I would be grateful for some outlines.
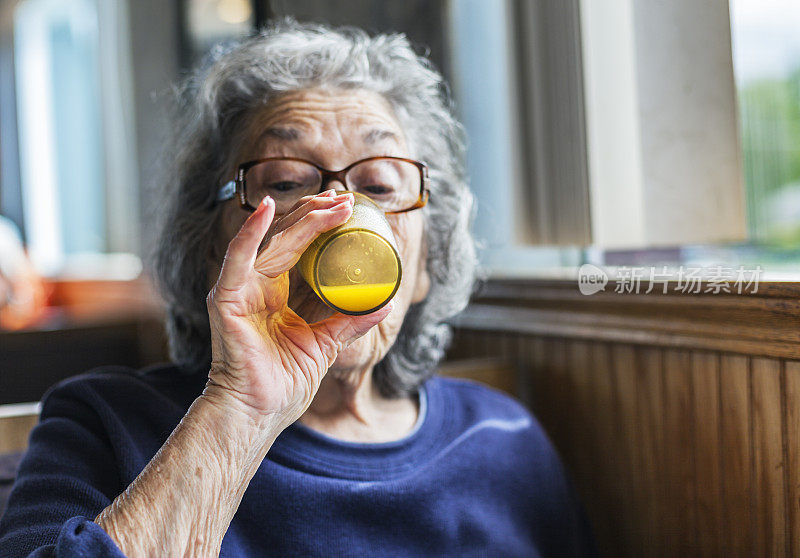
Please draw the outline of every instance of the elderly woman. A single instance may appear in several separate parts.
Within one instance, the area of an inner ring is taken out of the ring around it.
[[[432,376],[449,337],[444,321],[465,307],[474,277],[475,257],[467,226],[472,204],[462,169],[462,130],[451,114],[440,76],[399,36],[370,37],[357,30],[336,30],[288,21],[215,57],[185,88],[174,174],[164,188],[170,197],[156,268],[168,305],[168,328],[174,364],[144,370],[104,369],[70,380],[49,391],[0,529],[0,555],[216,556],[445,556],[576,556],[593,552],[590,537],[558,457],[536,421],[518,403],[486,387]],[[318,235],[347,221],[353,210],[353,190],[371,197],[385,212],[396,239],[403,270],[401,285],[389,305],[359,317],[330,312],[294,270],[301,254]]]

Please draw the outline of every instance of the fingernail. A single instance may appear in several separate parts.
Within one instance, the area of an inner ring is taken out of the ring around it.
[[[265,206],[269,206],[273,201],[271,197],[267,195],[263,198],[261,203]]]

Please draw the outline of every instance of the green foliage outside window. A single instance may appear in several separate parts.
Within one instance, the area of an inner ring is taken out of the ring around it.
[[[746,187],[748,220],[751,239],[784,248],[800,246],[800,65],[784,79],[761,79],[752,81],[739,88],[740,133],[742,142],[744,173]]]

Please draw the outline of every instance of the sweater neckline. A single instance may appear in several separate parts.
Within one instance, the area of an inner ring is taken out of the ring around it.
[[[442,395],[440,382],[435,377],[425,382],[419,389],[420,409],[418,419],[412,431],[403,438],[389,442],[367,443],[344,441],[331,437],[298,423],[292,424],[280,434],[267,455],[268,460],[280,465],[317,475],[352,480],[368,481],[395,478],[417,469],[436,454],[437,448],[443,446],[450,430],[447,417],[451,414],[445,408],[447,401]]]
[[[418,399],[418,415],[410,431],[401,438],[397,440],[386,442],[364,443],[341,440],[318,431],[298,421],[291,425],[310,437],[315,438],[322,442],[340,445],[348,445],[352,447],[370,447],[375,448],[383,445],[401,443],[407,439],[415,435],[420,429],[424,423],[427,412],[427,392],[423,385],[415,394]]]

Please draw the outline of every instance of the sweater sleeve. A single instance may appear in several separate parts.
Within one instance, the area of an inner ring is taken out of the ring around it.
[[[42,557],[103,556],[123,557],[124,555],[105,531],[92,521],[123,489],[116,464],[117,460],[97,412],[80,395],[80,383],[72,382],[55,388],[45,396],[40,422],[32,431],[29,447],[21,463],[15,484],[8,501],[8,507],[0,522],[0,556],[11,558],[27,556]]]

